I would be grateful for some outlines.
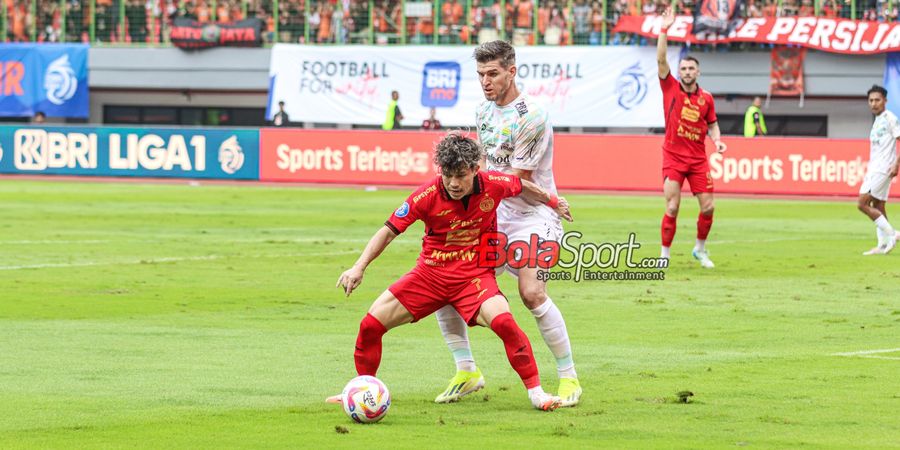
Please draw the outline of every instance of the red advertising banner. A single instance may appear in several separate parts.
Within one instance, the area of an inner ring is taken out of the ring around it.
[[[804,91],[804,61],[806,52],[805,48],[776,47],[772,50],[771,55],[770,88],[769,92],[774,96],[801,96]]]
[[[438,132],[311,130],[266,128],[261,130],[260,176],[262,181],[315,182],[352,184],[418,185],[435,175],[432,159],[434,144],[445,134]],[[751,194],[856,196],[865,173],[870,144],[867,139],[761,138],[724,137],[730,149],[724,154],[710,153],[710,168],[716,192]],[[662,136],[591,135],[558,134],[554,138],[554,169],[556,182],[560,189],[620,190],[633,191],[661,191]],[[900,195],[896,182],[891,195]],[[707,140],[707,150],[712,153],[712,144]]]
[[[670,40],[682,42],[703,43],[752,42],[786,45],[796,45],[835,53],[858,54],[870,54],[892,52],[900,50],[900,22],[890,22],[886,23],[817,17],[771,17],[739,19],[731,32],[726,35],[702,34],[693,35],[693,16],[678,16],[666,35]],[[612,33],[633,33],[648,37],[658,37],[663,19],[659,16],[621,16]]]

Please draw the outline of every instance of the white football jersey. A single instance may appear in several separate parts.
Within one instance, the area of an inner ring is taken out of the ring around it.
[[[887,174],[897,159],[896,140],[900,135],[900,122],[896,116],[886,108],[882,113],[876,116],[870,133],[870,157],[867,170]]]
[[[532,170],[532,181],[556,196],[557,192],[552,170],[553,150],[553,132],[548,113],[545,109],[530,99],[526,94],[522,93],[511,103],[502,107],[491,101],[485,101],[477,108],[476,123],[480,142],[486,155],[487,169],[511,174],[513,169]],[[525,214],[537,212],[544,205],[530,205],[519,197],[512,197],[503,200],[501,206],[513,209]]]

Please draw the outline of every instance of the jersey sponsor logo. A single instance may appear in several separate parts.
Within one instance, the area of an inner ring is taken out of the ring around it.
[[[493,153],[488,153],[487,158],[491,164],[491,165],[496,166],[508,166],[510,163],[510,155],[508,154],[502,157],[496,157]]]
[[[502,176],[490,175],[488,177],[489,181],[496,181],[511,182],[511,181],[510,177],[506,176]]]
[[[523,100],[523,102],[516,103],[515,108],[519,116],[521,117],[527,114],[528,113],[528,109],[526,104]]]
[[[414,204],[421,200],[432,193],[436,191],[436,189],[437,189],[435,185],[431,185],[425,190],[419,194],[418,194],[413,198],[413,202]]]
[[[426,261],[461,261],[459,260],[468,261],[473,261],[477,255],[477,251],[473,249],[468,249],[464,250],[448,251],[437,250],[433,250]]]
[[[481,201],[479,204],[480,209],[484,212],[488,212],[492,210],[493,209],[495,204],[494,200],[490,197],[489,196],[485,196]]]
[[[450,221],[450,229],[453,230],[481,223],[483,220],[483,218],[479,217],[478,218],[465,220],[463,219],[455,218]]]
[[[647,79],[639,61],[633,65],[625,69],[619,76],[616,82],[615,89],[618,99],[618,105],[624,109],[629,110],[641,104],[649,91]]]
[[[700,118],[700,114],[699,110],[695,109],[694,105],[685,105],[681,111],[681,119],[686,120],[693,122],[697,122]]]
[[[407,216],[409,212],[410,208],[408,202],[404,202],[395,212],[395,216],[399,218],[402,218]]]
[[[459,63],[452,61],[433,61],[425,64],[423,71],[423,80],[421,102],[424,107],[453,107],[458,101],[461,72],[461,67]]]
[[[481,234],[481,230],[478,228],[463,228],[449,231],[446,236],[445,245],[450,246],[472,246],[478,244],[479,235]]]
[[[702,141],[702,137],[700,129],[686,125],[680,124],[677,130],[677,135],[686,139],[693,141]]]

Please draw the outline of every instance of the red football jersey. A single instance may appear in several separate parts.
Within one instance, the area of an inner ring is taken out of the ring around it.
[[[663,151],[675,154],[684,160],[706,160],[705,140],[708,130],[709,124],[717,122],[713,96],[698,86],[694,93],[688,93],[683,90],[680,83],[669,73],[665,78],[659,79],[663,94],[663,101],[666,131]]]
[[[451,199],[445,189],[440,175],[416,189],[384,224],[399,235],[418,219],[425,223],[425,235],[423,239],[422,250],[417,262],[420,266],[441,271],[442,276],[455,279],[470,279],[495,269],[491,267],[478,267],[478,256],[476,249],[484,233],[496,231],[496,210],[502,200],[519,194],[522,190],[521,181],[518,177],[498,172],[480,172],[475,176],[472,194],[460,200]]]

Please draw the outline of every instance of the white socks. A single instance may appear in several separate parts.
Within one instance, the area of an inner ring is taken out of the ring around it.
[[[455,360],[456,366],[458,371],[474,372],[476,369],[476,364],[472,355],[467,335],[467,326],[465,322],[458,313],[451,305],[447,305],[436,312],[437,321],[448,347],[452,353]]]
[[[706,240],[697,239],[696,242],[694,249],[700,252],[706,251],[705,250],[705,246]]]
[[[660,257],[663,258],[669,258],[670,256],[670,247],[663,246],[662,248],[661,246],[661,253]]]
[[[558,372],[560,378],[577,378],[574,366],[570,342],[564,320],[561,313],[552,300],[548,297],[542,305],[531,311],[537,321],[538,327],[547,345],[556,359]]]
[[[881,229],[881,228],[876,227],[877,240],[877,244],[879,247],[885,244],[885,237],[884,233]]]
[[[544,304],[531,311],[535,317],[539,329],[545,342],[555,357],[557,364],[559,378],[577,378],[574,366],[570,342],[564,320],[561,313],[551,299],[547,298]],[[476,371],[476,365],[472,355],[467,334],[467,325],[452,306],[448,305],[440,309],[436,313],[438,323],[448,347],[452,353],[456,364],[457,370],[471,372]]]
[[[886,242],[891,239],[894,238],[895,232],[891,225],[887,220],[884,215],[880,215],[874,222],[876,226],[884,235],[879,238],[879,242]]]

